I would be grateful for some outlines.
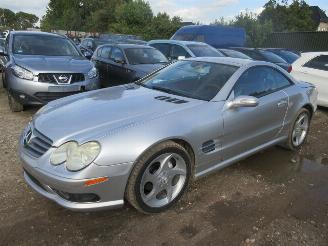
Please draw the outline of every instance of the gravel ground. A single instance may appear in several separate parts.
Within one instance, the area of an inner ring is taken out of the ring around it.
[[[71,212],[40,196],[30,189],[23,180],[20,162],[17,152],[17,140],[23,128],[37,109],[32,108],[20,113],[10,113],[5,92],[0,87],[0,194],[1,198],[0,217],[0,245],[153,245],[201,245],[328,245],[328,110],[320,109],[315,115],[307,144],[298,152],[290,152],[277,147],[273,147],[224,170],[195,182],[181,201],[173,209],[158,215],[142,215],[128,205],[122,209],[91,213],[83,213]]]

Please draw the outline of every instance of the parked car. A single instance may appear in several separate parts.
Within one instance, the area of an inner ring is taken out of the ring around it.
[[[227,166],[271,146],[279,144],[291,149],[299,149],[305,141],[308,134],[310,122],[316,108],[317,91],[313,85],[296,81],[285,71],[274,64],[244,59],[209,57],[205,58],[193,58],[175,62],[135,83],[113,87],[64,98],[50,103],[41,109],[25,129],[19,142],[19,151],[23,166],[25,180],[35,191],[67,208],[75,210],[95,210],[122,206],[126,200],[142,213],[157,213],[169,208],[179,200],[191,181]]]
[[[108,41],[103,39],[95,38],[86,38],[81,41],[81,42],[78,46],[85,57],[89,59],[92,57],[93,53],[96,49],[99,46],[110,42]]]
[[[5,62],[4,68],[3,79],[4,86],[7,90],[10,109],[15,112],[22,111],[25,105],[42,105],[47,103],[52,100],[77,93],[92,90],[99,88],[99,83],[97,70],[89,60],[85,59],[79,50],[70,39],[61,35],[41,32],[19,31],[12,31],[7,38],[7,44],[5,49],[0,49],[0,55]]]
[[[223,57],[223,54],[212,47],[204,43],[198,42],[188,41],[166,40],[152,40],[147,44],[157,49],[163,53],[170,61],[175,61],[175,60],[192,57]]]
[[[4,48],[5,44],[5,38],[0,38],[0,47]]]
[[[237,46],[241,47],[245,46],[246,40],[246,33],[244,28],[240,28],[224,26],[216,25],[191,25],[185,26],[180,28],[171,38],[172,40],[193,41],[203,42],[208,44],[216,48],[221,48]]]
[[[291,64],[297,60],[300,56],[294,51],[293,51],[286,49],[272,48],[268,48],[264,50],[266,50],[271,52],[279,56],[289,63]]]
[[[236,48],[232,48],[245,54],[255,60],[264,61],[270,62],[275,64],[281,67],[287,71],[287,72],[291,72],[292,68],[291,64],[287,63],[284,59],[273,53],[269,51],[263,49],[251,48],[238,47]]]
[[[290,74],[296,78],[296,79],[309,82],[315,85],[318,89],[319,94],[318,97],[318,104],[325,107],[328,107],[328,52],[311,52],[309,53],[302,53],[301,57],[293,63],[293,70]]]
[[[167,59],[161,52],[150,46],[129,44],[119,44],[115,45],[107,45],[99,46],[93,55],[92,60],[98,70],[101,83],[103,87],[113,86],[133,82],[160,68],[168,63]]]
[[[245,59],[252,59],[252,58],[241,52],[235,50],[229,49],[216,49],[223,54],[228,57],[236,58]]]

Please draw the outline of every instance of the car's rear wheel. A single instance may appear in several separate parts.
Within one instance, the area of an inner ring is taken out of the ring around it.
[[[306,141],[309,132],[311,116],[309,111],[304,108],[299,111],[291,129],[289,135],[286,145],[287,148],[292,150],[299,149]]]
[[[187,151],[180,145],[172,141],[167,141],[154,147],[145,153],[136,163],[129,179],[126,191],[126,200],[138,210],[144,213],[156,213],[164,211],[175,204],[180,199],[188,184],[191,174],[191,159]]]
[[[12,93],[8,92],[8,100],[9,106],[12,112],[19,112],[23,111],[23,105],[18,102],[11,94]]]

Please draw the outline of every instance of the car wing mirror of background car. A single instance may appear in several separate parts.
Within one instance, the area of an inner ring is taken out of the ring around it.
[[[256,97],[248,96],[238,96],[238,97],[227,103],[227,108],[232,109],[243,107],[254,107],[258,106],[259,102],[259,101]]]
[[[126,63],[124,59],[117,58],[113,60],[115,61],[115,62],[119,64],[124,65]]]
[[[187,57],[184,56],[178,56],[177,60],[183,60]]]

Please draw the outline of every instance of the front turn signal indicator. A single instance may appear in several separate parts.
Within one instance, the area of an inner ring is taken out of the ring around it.
[[[109,180],[109,178],[107,177],[102,177],[98,178],[90,179],[84,182],[85,187],[86,186],[90,186],[105,182]]]

